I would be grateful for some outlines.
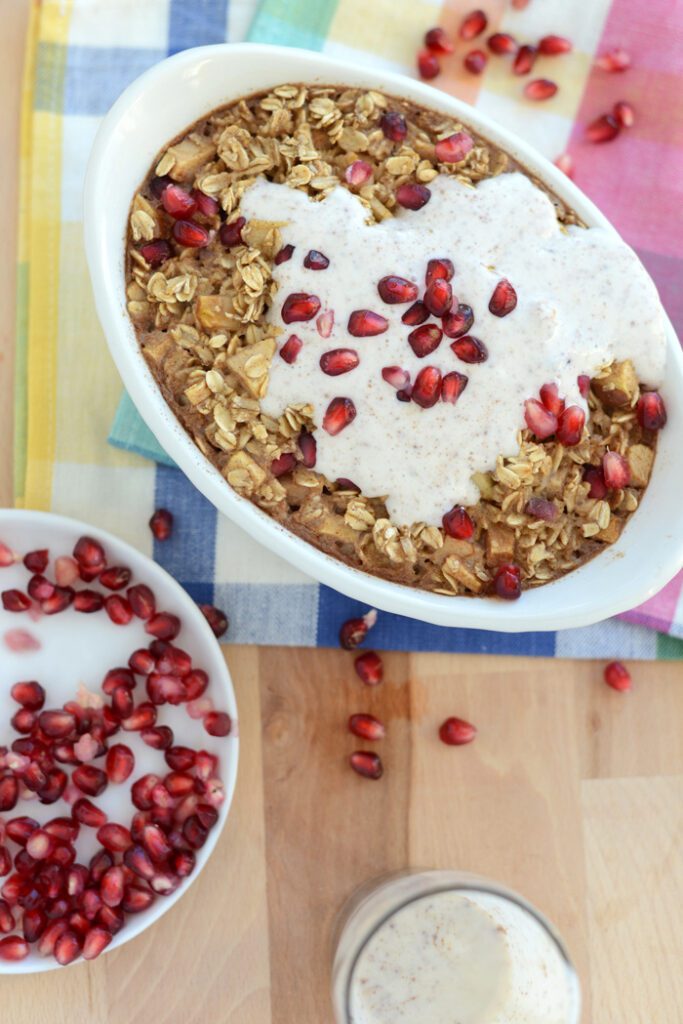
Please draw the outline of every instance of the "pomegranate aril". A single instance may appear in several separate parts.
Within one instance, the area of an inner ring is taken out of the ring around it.
[[[445,163],[459,163],[465,160],[474,147],[474,140],[468,133],[461,131],[452,134],[445,138],[438,140],[435,145],[435,156],[437,161]]]
[[[26,851],[30,856],[36,860],[43,860],[49,857],[55,848],[56,844],[56,839],[43,829],[39,828],[33,832],[27,841],[26,847]]]
[[[338,376],[351,371],[359,365],[360,360],[356,350],[345,348],[340,348],[326,352],[320,357],[319,364],[322,371],[329,376]]]
[[[200,821],[206,828],[211,829],[216,823],[218,819],[218,812],[214,806],[204,803],[200,803],[197,807],[197,815]]]
[[[8,936],[0,940],[0,960],[15,962],[22,960],[29,954],[29,946],[27,941],[17,936]]]
[[[466,70],[473,74],[477,75],[482,74],[485,69],[488,59],[488,55],[482,49],[474,49],[465,55],[463,59],[463,64]]]
[[[442,724],[439,729],[439,737],[444,744],[449,745],[463,745],[473,741],[477,733],[476,727],[469,723],[457,717],[449,717]]]
[[[244,244],[242,232],[247,220],[243,217],[239,217],[231,222],[223,224],[219,232],[219,238],[221,243],[228,249]]]
[[[667,421],[667,412],[663,401],[659,393],[654,391],[650,392],[644,392],[639,399],[637,405],[637,415],[638,421],[643,428],[652,431],[657,431],[663,428]]]
[[[550,56],[572,52],[573,47],[571,41],[565,37],[551,34],[540,38],[538,45],[538,52],[546,56]]]
[[[569,406],[560,413],[556,435],[557,440],[563,445],[569,447],[578,445],[581,439],[585,422],[585,414],[582,408],[578,406]]]
[[[88,614],[96,612],[102,609],[104,602],[103,596],[98,592],[89,589],[85,589],[75,593],[73,601],[74,610],[78,612]]]
[[[13,913],[6,900],[0,898],[0,933],[6,934],[14,930],[16,925]]]
[[[304,258],[303,263],[304,267],[315,271],[319,271],[329,268],[330,260],[321,252],[317,250],[309,250],[309,251]]]
[[[225,634],[228,630],[229,624],[228,618],[222,610],[210,604],[199,604],[198,606],[211,628],[214,635],[218,638]]]
[[[20,846],[25,846],[28,839],[35,829],[39,827],[38,822],[33,818],[26,816],[21,816],[7,821],[5,827],[7,836]]]
[[[105,567],[106,562],[106,558],[104,550],[101,544],[93,538],[86,536],[82,536],[77,542],[73,550],[73,556],[77,563],[80,569],[98,573]]]
[[[438,402],[441,392],[441,387],[442,379],[440,371],[436,367],[428,366],[421,369],[417,375],[412,388],[411,399],[422,408],[430,408]]]
[[[413,351],[418,358],[423,358],[432,353],[440,345],[443,335],[442,329],[433,324],[427,324],[418,327],[408,335],[408,342]]]
[[[173,731],[167,726],[156,726],[148,729],[142,730],[141,734],[141,738],[146,744],[154,749],[161,750],[167,750],[173,743]]]
[[[171,869],[180,879],[189,876],[194,869],[196,861],[195,853],[191,850],[177,850],[172,855],[170,859],[170,865]]]
[[[394,111],[387,111],[380,117],[379,126],[384,136],[391,141],[398,143],[404,141],[407,135],[407,124],[403,115]]]
[[[332,436],[335,436],[352,423],[356,416],[356,409],[355,405],[351,399],[346,397],[338,397],[333,399],[329,404],[323,418],[322,426],[325,431]]]
[[[500,566],[497,570],[494,577],[494,587],[497,595],[506,600],[517,600],[521,595],[521,570],[516,564],[508,563]]]
[[[5,846],[0,845],[0,878],[8,875],[11,870],[12,864],[11,856]]]
[[[191,195],[196,204],[197,212],[208,218],[214,217],[218,215],[220,211],[220,206],[219,201],[196,188],[192,190]]]
[[[9,876],[4,882],[0,891],[1,896],[11,905],[15,904],[20,898],[24,890],[24,878],[20,873],[16,873]]]
[[[590,485],[588,493],[588,497],[601,500],[605,498],[607,494],[607,489],[601,467],[588,466],[584,471],[583,478]]]
[[[200,779],[206,781],[215,776],[218,769],[218,760],[216,756],[204,750],[199,750],[196,755],[195,770],[195,776]]]
[[[416,326],[425,322],[429,316],[429,311],[422,301],[418,300],[410,306],[408,310],[402,315],[401,319],[403,323],[409,326]]]
[[[395,197],[398,204],[403,208],[414,211],[418,211],[428,203],[431,197],[431,191],[427,186],[416,183],[404,183],[398,187],[395,193]]]
[[[123,853],[133,845],[133,841],[129,830],[123,826],[117,823],[107,823],[99,828],[97,832],[97,838],[103,847],[114,853]]]
[[[498,32],[491,35],[487,40],[487,45],[493,54],[500,55],[508,55],[517,52],[518,44],[512,35]]]
[[[112,935],[116,934],[123,926],[125,922],[124,914],[122,908],[111,908],[103,906],[98,913],[97,918],[98,922]],[[124,891],[124,907],[126,900],[126,895]]]
[[[111,704],[114,715],[117,719],[127,718],[132,713],[134,706],[134,699],[129,688],[122,686],[117,686],[114,690],[111,696]]]
[[[469,305],[460,303],[443,317],[442,322],[443,330],[447,337],[452,338],[458,338],[468,333],[474,323],[474,317],[472,309]]]
[[[430,313],[436,317],[442,317],[449,312],[453,303],[453,297],[452,288],[449,282],[441,278],[436,278],[427,287],[425,292],[423,301]]]
[[[356,657],[354,664],[354,669],[361,680],[367,685],[373,686],[379,684],[383,678],[383,664],[379,655],[372,651],[368,651]]]
[[[51,738],[65,738],[73,734],[76,728],[76,720],[74,715],[67,711],[51,710],[42,711],[39,717],[39,726],[43,733]]]
[[[631,65],[631,58],[626,50],[617,47],[606,52],[596,59],[596,66],[610,73],[626,71]]]
[[[125,598],[117,594],[111,594],[104,599],[104,607],[111,621],[117,625],[127,625],[131,620],[133,616],[133,612],[129,601]]]
[[[26,941],[32,943],[38,940],[47,926],[47,917],[43,910],[39,908],[35,908],[24,912],[22,924],[23,934]]]
[[[520,76],[528,74],[532,69],[536,59],[537,51],[535,47],[530,45],[522,45],[517,52],[512,67],[513,73]]]
[[[515,290],[511,283],[506,279],[501,279],[496,286],[489,302],[489,311],[494,315],[498,317],[504,317],[513,311],[517,304],[517,295]]]
[[[196,753],[192,748],[181,746],[174,746],[165,751],[164,758],[169,767],[175,770],[186,771],[194,767],[196,757]]]
[[[208,676],[202,669],[195,669],[184,678],[184,682],[186,693],[186,698],[188,702],[195,700],[201,696],[205,691],[208,685]]]
[[[275,265],[279,265],[290,260],[295,250],[295,246],[291,244],[285,244],[275,256],[273,261]]]
[[[558,92],[558,85],[551,80],[543,78],[531,80],[524,88],[524,94],[527,99],[534,101],[543,101],[551,98]]]
[[[428,261],[425,277],[425,282],[426,286],[430,286],[434,281],[449,281],[453,278],[455,271],[454,264],[449,258],[433,258]]]
[[[58,920],[49,923],[38,941],[37,950],[39,954],[45,956],[53,953],[57,939],[67,930],[68,924],[66,920]]]
[[[604,671],[604,678],[606,683],[613,689],[622,692],[626,692],[632,689],[632,679],[628,669],[620,662],[614,661],[606,665]]]
[[[104,771],[91,765],[81,765],[76,768],[72,774],[72,782],[83,792],[89,796],[97,796],[104,791],[107,786],[108,782],[107,776]]]
[[[555,166],[571,179],[573,177],[574,167],[574,163],[573,159],[569,153],[563,153],[554,160]]]
[[[161,828],[158,825],[152,824],[144,826],[142,840],[143,845],[152,860],[162,864],[169,857],[172,852],[172,848]]]
[[[450,38],[442,27],[438,26],[427,31],[424,40],[427,49],[437,54],[446,55],[453,53],[455,48]]]
[[[383,301],[388,304],[398,304],[412,302],[417,298],[418,292],[418,288],[416,284],[406,279],[399,276],[390,275],[382,278],[378,283],[378,292]]]
[[[535,399],[530,399],[525,402],[525,421],[527,426],[539,440],[543,440],[557,432],[558,420],[556,415],[548,410],[541,402]]]
[[[135,679],[132,673],[128,668],[122,667],[116,667],[108,671],[105,676],[102,683],[102,691],[110,697],[120,686],[131,690],[135,687],[136,683]]]
[[[365,184],[371,179],[373,171],[372,167],[367,161],[361,160],[355,160],[345,169],[344,176],[348,184],[359,187]]]
[[[54,948],[54,957],[60,965],[65,966],[72,962],[80,955],[81,949],[81,940],[75,930],[68,928],[60,934],[55,943]]]
[[[185,688],[181,679],[173,675],[153,673],[146,678],[146,691],[153,705],[160,705],[166,703],[177,705],[184,701],[186,696]],[[149,727],[154,724],[149,722]]]
[[[434,78],[439,74],[441,69],[439,61],[436,55],[426,48],[418,52],[417,59],[417,65],[420,76],[424,79],[429,80]]]
[[[374,626],[377,614],[373,609],[364,616],[352,618],[345,621],[340,628],[339,638],[340,646],[347,650],[352,650],[359,646],[365,638],[370,628]]]
[[[483,342],[471,335],[466,335],[457,339],[451,343],[450,347],[458,359],[468,364],[476,364],[486,361],[488,357],[488,351]]]
[[[87,921],[92,921],[97,918],[104,905],[98,890],[91,888],[87,888],[78,896],[77,903],[80,910]]]
[[[168,241],[162,238],[154,238],[140,246],[139,251],[150,267],[157,268],[167,261],[172,256],[172,249]]]
[[[29,632],[21,629],[12,629],[6,631],[3,635],[2,639],[7,648],[16,653],[26,653],[24,652],[39,650],[41,647],[40,641]]]
[[[358,737],[372,741],[382,739],[385,735],[385,728],[381,721],[369,714],[359,713],[350,716],[348,723],[348,727],[350,732]]]
[[[459,30],[459,34],[461,39],[468,41],[481,34],[486,28],[488,24],[488,18],[484,11],[480,9],[476,9],[466,15],[460,25]]]
[[[363,309],[353,311],[349,317],[347,328],[349,334],[355,337],[369,337],[376,336],[386,331],[388,326],[388,322],[386,318],[370,310]]]
[[[121,906],[122,910],[128,913],[139,913],[147,909],[155,899],[155,894],[148,889],[144,889],[140,886],[132,885],[126,887]]]
[[[37,574],[42,574],[45,570],[48,564],[49,558],[49,551],[46,549],[40,549],[29,552],[24,556],[23,561],[24,566],[32,573]]]
[[[10,589],[2,592],[1,597],[3,607],[6,611],[13,612],[23,612],[27,610],[31,607],[31,600],[27,595],[17,589]]]
[[[27,592],[30,597],[39,602],[44,601],[53,596],[55,592],[55,585],[41,575],[38,574],[31,577],[27,585]]]
[[[631,475],[629,464],[626,458],[619,453],[614,451],[607,451],[604,455],[602,461],[602,471],[606,487],[611,490],[624,488],[629,484]]]
[[[58,586],[69,586],[80,577],[79,566],[75,559],[68,556],[59,556],[55,561],[55,580]],[[95,576],[99,570],[94,570]]]
[[[591,380],[589,376],[585,374],[581,374],[577,376],[577,384],[580,393],[583,398],[587,399],[590,392],[590,386]]]
[[[321,304],[320,300],[317,296],[304,293],[292,293],[285,300],[282,307],[281,314],[284,323],[303,322],[311,320],[317,315],[320,310]]]
[[[559,395],[558,387],[556,383],[547,383],[541,386],[539,393],[541,401],[545,408],[551,412],[558,418],[565,409],[565,401]]]
[[[586,136],[588,140],[594,143],[604,143],[613,140],[619,134],[621,126],[615,117],[611,114],[604,114],[597,118],[588,125],[586,129]]]
[[[633,126],[635,122],[635,112],[632,104],[627,101],[618,101],[613,108],[613,114],[619,124],[623,128],[629,128]]]
[[[173,528],[173,516],[171,512],[163,507],[155,510],[149,521],[149,526],[156,540],[161,541],[167,540],[171,535]]]
[[[349,761],[352,768],[356,773],[364,777],[375,780],[380,779],[383,773],[383,766],[381,760],[377,754],[365,751],[356,751],[350,755]]]
[[[209,735],[220,737],[226,736],[230,733],[232,725],[230,716],[224,712],[210,712],[203,718],[203,724],[206,731]]]
[[[103,927],[95,927],[90,929],[84,939],[82,950],[82,955],[85,960],[92,960],[99,956],[110,943],[112,939],[112,935],[108,930]]]
[[[69,844],[61,844],[55,848],[50,857],[50,863],[59,866],[60,868],[67,869],[75,862],[76,856],[75,848]],[[41,803],[44,799],[42,793],[41,795]],[[66,776],[64,782],[66,786]]]
[[[0,541],[0,568],[7,567],[15,564],[17,560],[17,557],[12,549],[7,546],[4,542]]]
[[[61,612],[71,605],[74,601],[75,593],[71,587],[55,587],[51,596],[47,597],[40,604],[42,612],[48,615],[57,614]]]
[[[10,692],[13,699],[23,707],[30,710],[38,710],[43,707],[45,700],[45,690],[37,681],[28,681],[26,682],[19,682],[13,685]]]
[[[78,897],[86,890],[90,875],[88,868],[80,864],[74,864],[69,870],[66,877],[66,894],[73,897]]]
[[[105,872],[100,883],[100,895],[105,905],[111,907],[115,907],[120,905],[123,897],[125,882],[125,878],[122,866],[114,865]]]
[[[552,501],[538,497],[533,497],[529,499],[525,508],[526,513],[534,518],[546,521],[552,521],[556,519],[558,514],[558,510],[556,505]]]
[[[381,373],[383,379],[393,387],[397,389],[403,388],[409,383],[410,377],[409,373],[401,367],[395,366],[383,367]]]
[[[474,524],[471,518],[463,506],[455,506],[443,516],[442,521],[444,530],[447,535],[460,540],[470,540],[474,533]]]
[[[176,220],[173,226],[172,232],[174,238],[181,246],[189,248],[201,248],[208,245],[211,237],[207,229],[191,221],[183,220]]]
[[[443,377],[441,384],[441,401],[455,405],[468,384],[468,377],[456,371],[451,371]]]
[[[157,714],[155,704],[148,702],[143,702],[134,709],[131,715],[121,721],[121,727],[126,731],[140,731],[155,725]]]
[[[287,363],[291,365],[295,362],[303,346],[302,340],[297,335],[291,335],[288,339],[282,346],[279,351],[280,357]]]
[[[196,209],[196,203],[193,197],[184,189],[179,185],[171,183],[166,186],[161,195],[161,202],[164,209],[169,215],[176,219],[184,219],[192,216]]]
[[[197,849],[203,846],[207,839],[209,830],[203,825],[197,814],[188,817],[183,824],[182,832],[184,837],[187,842],[193,849]]]
[[[122,589],[129,583],[131,576],[131,571],[127,567],[117,566],[112,567],[108,567],[99,574],[99,582],[105,587],[110,590],[117,591]]]
[[[180,619],[176,616],[167,612],[157,612],[145,622],[145,631],[159,639],[169,641],[174,639],[180,631]]]

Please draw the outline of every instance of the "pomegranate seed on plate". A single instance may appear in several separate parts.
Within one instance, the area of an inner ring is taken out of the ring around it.
[[[208,218],[214,217],[218,215],[220,211],[220,206],[219,201],[196,188],[192,190],[191,196],[194,200],[196,204],[196,208],[199,213]]]
[[[484,11],[479,8],[468,13],[460,24],[459,31],[460,38],[467,41],[471,40],[482,33],[486,28],[488,24],[488,18]]]
[[[167,261],[172,255],[172,248],[166,239],[160,238],[154,238],[141,246],[139,251],[151,268],[157,268]]]
[[[439,61],[436,55],[427,49],[422,49],[417,56],[417,65],[420,76],[424,79],[429,80],[434,78],[439,74],[441,69]]]
[[[100,827],[97,832],[97,838],[101,845],[113,853],[123,853],[134,844],[128,829],[117,823],[107,823]]]
[[[571,52],[573,48],[571,41],[565,37],[550,34],[541,38],[538,44],[538,52],[546,56],[558,55]]]
[[[154,704],[149,702],[143,702],[135,708],[132,714],[121,721],[121,727],[126,731],[140,731],[155,725],[157,713]]]
[[[63,611],[73,603],[75,596],[74,590],[70,587],[55,587],[52,595],[44,599],[40,602],[41,610],[47,615],[57,614]]]
[[[585,412],[578,406],[569,406],[559,416],[556,436],[558,441],[566,447],[576,446],[580,442],[583,432],[585,421]]]
[[[155,597],[151,589],[146,584],[137,584],[127,589],[127,597],[134,615],[141,619],[146,620],[154,614],[156,609],[156,602]]]
[[[9,874],[12,866],[12,861],[9,853],[5,847],[0,845],[0,877],[3,877]]]
[[[97,796],[104,791],[107,786],[108,782],[107,776],[105,772],[91,765],[80,765],[72,772],[72,782],[84,793],[89,796]]]
[[[19,789],[17,779],[13,776],[6,776],[0,779],[0,813],[12,810],[16,805],[18,799]]]
[[[353,370],[359,365],[360,360],[357,351],[347,348],[341,348],[327,351],[320,357],[319,364],[322,371],[329,376],[336,376],[344,374]]]
[[[181,624],[178,617],[168,612],[157,612],[145,622],[145,631],[150,634],[161,640],[173,640],[179,634]]]
[[[372,166],[366,161],[362,160],[355,160],[345,169],[344,176],[348,184],[358,187],[362,186],[370,180],[372,176],[373,170]]]
[[[3,641],[9,650],[18,653],[39,650],[41,646],[40,642],[28,631],[20,629],[12,629],[5,632],[3,636]]]
[[[55,561],[55,581],[58,586],[69,586],[79,578],[79,566],[75,559],[68,556],[59,556]]]
[[[175,770],[186,771],[195,766],[196,752],[190,748],[178,745],[168,749],[165,753],[164,758],[169,767]]]
[[[304,344],[299,337],[295,335],[291,335],[288,339],[282,346],[279,351],[279,355],[284,361],[290,365],[294,363]]]
[[[155,899],[154,893],[147,889],[144,889],[139,886],[132,885],[126,887],[121,906],[126,913],[138,913],[147,909]]]
[[[106,565],[106,558],[104,550],[101,544],[92,538],[87,536],[82,536],[77,542],[73,551],[73,556],[80,568],[98,572]]]
[[[0,898],[0,932],[6,934],[14,930],[16,923],[11,909],[6,900]]]
[[[632,687],[632,678],[627,668],[620,661],[613,661],[604,667],[604,678],[606,683],[615,690],[622,692],[630,691]]]
[[[13,699],[24,707],[33,710],[38,710],[43,707],[45,700],[45,689],[37,682],[32,681],[28,682],[19,682],[13,685],[10,692]]]
[[[117,625],[127,625],[133,617],[133,612],[129,601],[125,598],[117,594],[111,594],[104,599],[104,604],[105,610],[111,621]]]
[[[356,751],[350,755],[349,761],[352,768],[356,773],[364,777],[375,780],[380,779],[383,773],[383,766],[381,760],[377,754],[365,751]]]
[[[614,451],[607,451],[604,455],[602,461],[602,468],[605,484],[609,490],[616,489],[620,489],[626,487],[630,481],[631,474],[629,464],[625,457]]]
[[[194,869],[196,861],[195,854],[190,850],[178,850],[171,856],[171,869],[178,877],[183,878],[189,876]]]
[[[411,400],[423,408],[430,408],[438,402],[441,392],[442,377],[438,368],[431,366],[427,366],[420,370],[415,380],[411,393]]]
[[[244,244],[242,235],[242,231],[246,223],[245,217],[239,217],[233,221],[223,224],[219,231],[219,238],[221,243],[228,249]]]
[[[429,50],[441,55],[448,55],[454,52],[454,45],[445,31],[442,27],[438,26],[427,31],[424,39],[425,45]]]
[[[15,962],[22,960],[29,954],[29,944],[23,939],[18,936],[8,936],[0,940],[0,960]]]
[[[540,78],[528,82],[524,88],[524,94],[527,99],[534,101],[543,101],[552,98],[558,91],[558,85],[550,79]]]
[[[444,744],[449,745],[463,745],[472,742],[476,736],[477,730],[475,726],[457,717],[449,717],[442,724],[439,729],[439,737]]]
[[[395,193],[396,202],[402,207],[414,211],[419,210],[427,204],[431,197],[431,191],[427,186],[416,183],[404,183],[398,187]]]
[[[285,244],[275,256],[273,261],[275,265],[279,265],[290,260],[295,250],[295,246],[291,244]]]
[[[11,721],[12,728],[16,731],[22,734],[29,734],[33,731],[37,718],[35,713],[26,708],[22,708],[12,716]]]
[[[90,929],[84,939],[82,951],[82,955],[85,960],[92,960],[99,956],[110,943],[113,937],[111,933],[104,927],[97,926]]]
[[[156,663],[154,658],[149,650],[142,648],[133,652],[129,659],[129,665],[132,671],[137,674],[146,675],[154,670]]]
[[[607,494],[607,489],[601,467],[588,466],[584,471],[583,478],[590,485],[588,493],[588,497],[601,500],[605,498]]]
[[[442,323],[444,332],[448,338],[458,338],[468,333],[474,323],[474,317],[472,309],[469,305],[460,303],[443,317]]]
[[[279,458],[272,460],[270,467],[271,473],[277,478],[291,472],[296,467],[296,458],[293,453],[283,453]]]
[[[558,424],[558,419],[556,415],[550,411],[539,401],[535,399],[530,399],[525,402],[525,421],[527,426],[532,432],[538,440],[543,440],[552,435],[556,432]]]
[[[502,317],[506,316],[516,308],[517,302],[517,294],[512,284],[506,279],[501,279],[496,286],[489,302],[489,311],[494,315],[498,317]]]
[[[189,219],[198,207],[193,197],[183,188],[179,185],[175,184],[169,184],[163,191],[161,195],[161,202],[164,209],[169,215],[176,219]]]
[[[368,651],[356,656],[354,663],[354,669],[361,680],[367,685],[373,686],[379,684],[383,678],[383,664],[381,658],[373,651]]]
[[[627,101],[618,101],[613,108],[613,114],[621,128],[629,128],[633,126],[635,122],[635,112],[632,104]]]
[[[48,833],[63,842],[73,842],[78,836],[80,829],[80,825],[71,818],[59,817],[47,822],[44,827]]]
[[[511,34],[499,32],[491,35],[487,40],[487,44],[492,53],[499,55],[506,55],[516,53],[518,48],[518,43]]]
[[[123,744],[114,744],[107,752],[105,767],[108,780],[114,784],[121,784],[129,778],[133,770],[135,763],[135,758],[133,753],[127,745]]]
[[[386,111],[380,119],[379,125],[384,135],[388,140],[398,143],[404,141],[407,135],[407,124],[403,115],[397,112],[391,111]]]
[[[414,329],[408,336],[408,342],[413,351],[418,358],[423,358],[430,354],[440,345],[443,334],[442,330],[437,326],[433,324],[425,324]]]
[[[169,857],[172,852],[172,848],[162,829],[157,825],[153,824],[149,824],[143,827],[142,843],[152,860],[162,864]]]
[[[167,726],[155,726],[141,731],[141,738],[146,744],[154,749],[161,750],[166,750],[173,744],[174,736],[172,730]]]
[[[129,583],[131,576],[131,571],[126,567],[114,566],[116,567],[108,567],[99,574],[99,582],[105,587],[110,590],[117,591],[122,589]]]
[[[454,506],[449,512],[445,513],[442,519],[443,528],[446,534],[456,539],[467,540],[471,539],[474,533],[474,523],[463,506]]]
[[[38,907],[33,909],[24,911],[23,919],[22,923],[23,935],[26,941],[32,943],[38,940],[47,926],[47,917],[43,910]]]
[[[151,673],[146,680],[146,691],[153,704],[158,705],[166,703],[177,705],[183,702],[186,697],[185,687],[182,680],[173,675],[157,673]]]
[[[231,730],[232,724],[230,716],[224,712],[209,712],[204,718],[203,723],[205,729],[210,736],[223,737],[229,734]]]
[[[500,566],[497,570],[494,579],[494,585],[497,595],[501,598],[507,600],[517,600],[521,595],[521,570],[516,564],[509,563]]]
[[[136,780],[131,787],[131,798],[134,805],[140,810],[149,810],[152,806],[152,792],[154,788],[160,781],[159,776],[152,774],[147,774]]]
[[[53,596],[55,592],[55,585],[48,580],[43,575],[37,574],[32,576],[27,585],[27,589],[28,595],[36,601],[41,602]]]
[[[604,114],[597,118],[586,127],[586,136],[588,140],[594,143],[604,143],[612,140],[617,137],[620,131],[620,125],[616,118],[611,114]]]
[[[369,337],[376,336],[387,331],[388,326],[388,322],[386,318],[370,310],[363,309],[353,311],[349,317],[347,328],[349,334],[355,337]]]
[[[373,741],[381,739],[385,736],[385,728],[381,721],[369,714],[361,713],[350,715],[348,724],[349,731],[357,737]]]
[[[377,618],[377,612],[372,608],[365,616],[352,618],[345,621],[341,626],[339,636],[340,646],[347,650],[352,650],[359,646],[365,638],[369,630],[375,625]]]
[[[540,389],[540,397],[543,404],[550,412],[559,417],[565,408],[565,400],[559,397],[559,392],[557,384],[553,382],[544,384]]]
[[[486,361],[488,357],[488,351],[483,342],[473,336],[465,335],[457,339],[451,343],[450,347],[458,359],[468,364],[476,364]]]
[[[27,816],[20,816],[7,822],[5,827],[7,836],[11,839],[18,845],[25,846],[29,837],[39,826],[38,822],[34,819]],[[0,786],[5,780],[0,780]]]
[[[381,374],[383,379],[393,387],[398,390],[404,388],[409,383],[410,377],[409,373],[401,367],[395,366],[389,366],[382,369]]]
[[[538,497],[533,497],[529,499],[525,508],[525,512],[532,517],[546,521],[553,521],[557,518],[558,510],[556,506],[552,501]]]
[[[161,541],[165,541],[170,537],[173,527],[173,516],[171,512],[164,508],[160,508],[155,510],[149,521],[149,526],[156,540]]]
[[[574,162],[569,153],[564,153],[557,157],[554,162],[555,166],[571,179],[573,176],[574,166]]]
[[[467,376],[456,371],[452,371],[444,375],[441,385],[441,401],[455,405],[468,384],[468,380]]]
[[[48,736],[52,738],[64,738],[70,735],[75,731],[76,725],[76,720],[73,714],[67,711],[61,710],[47,710],[40,713],[39,720],[40,729]]]
[[[537,51],[535,47],[530,45],[521,45],[514,59],[512,67],[513,73],[520,76],[528,74],[532,69],[536,59]]]
[[[644,392],[639,399],[637,405],[637,415],[638,421],[644,429],[652,431],[657,431],[664,427],[667,421],[667,415],[664,403],[658,392]]]
[[[28,610],[31,606],[31,600],[27,595],[17,589],[10,589],[2,592],[1,596],[3,608],[7,611],[12,612],[22,612]]]
[[[47,549],[41,549],[32,551],[26,554],[23,559],[24,566],[33,574],[42,574],[45,570],[48,564],[49,558],[49,553]]]
[[[0,541],[0,568],[8,567],[16,563],[17,557],[13,551],[4,543]]]
[[[320,300],[317,296],[304,293],[291,293],[285,300],[282,307],[281,314],[284,323],[301,322],[308,321],[314,318],[320,310],[321,305]]]
[[[304,430],[302,430],[298,440],[299,447],[302,455],[304,465],[308,468],[314,468],[316,464],[317,454],[317,444],[314,435]]]
[[[631,58],[627,51],[621,48],[617,47],[606,52],[597,58],[595,62],[596,66],[610,73],[626,71],[631,65]]]
[[[220,637],[226,633],[229,625],[227,617],[223,611],[210,604],[200,604],[198,607],[206,619],[216,637]]]
[[[336,397],[330,402],[324,415],[322,425],[324,430],[330,435],[335,436],[352,423],[356,416],[356,410],[355,405],[351,399],[346,397]]]
[[[103,596],[98,592],[89,589],[85,589],[75,593],[73,600],[73,606],[75,611],[86,614],[90,614],[101,610],[104,604]]]
[[[385,276],[378,283],[378,292],[383,301],[388,304],[397,304],[413,302],[417,298],[418,292],[418,288],[416,284],[399,276]]]
[[[466,70],[473,74],[477,75],[482,74],[486,66],[488,59],[487,53],[480,49],[474,49],[465,55],[463,59],[463,64]]]
[[[429,312],[423,302],[419,300],[410,306],[408,310],[402,314],[401,320],[405,324],[411,326],[419,325],[425,322],[429,316]]]
[[[329,259],[321,252],[317,250],[309,250],[303,261],[304,267],[315,271],[320,271],[328,268],[330,263]]]
[[[468,133],[463,131],[459,131],[437,141],[435,145],[435,154],[437,161],[445,163],[459,163],[465,160],[468,155],[474,147],[474,141]]]

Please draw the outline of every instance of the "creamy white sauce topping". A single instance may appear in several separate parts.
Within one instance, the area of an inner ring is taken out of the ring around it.
[[[292,366],[275,354],[263,410],[277,416],[289,403],[310,402],[316,411],[317,469],[329,478],[348,477],[368,496],[386,495],[389,514],[397,525],[423,521],[437,525],[453,504],[474,504],[480,496],[471,474],[494,468],[497,456],[518,452],[517,432],[524,426],[524,402],[553,380],[568,403],[586,407],[577,388],[577,375],[590,374],[613,360],[631,358],[642,383],[660,385],[665,361],[665,323],[656,288],[631,249],[606,229],[560,228],[550,199],[520,172],[485,180],[474,189],[444,175],[431,182],[432,199],[419,211],[399,210],[397,216],[379,224],[366,224],[367,211],[350,191],[339,186],[322,202],[312,202],[303,192],[259,178],[242,197],[244,217],[282,222],[283,241],[296,246],[292,259],[273,268],[279,291],[268,318],[283,329],[280,344],[295,333],[304,345]],[[453,291],[458,301],[473,307],[475,321],[470,333],[487,345],[488,361],[474,365],[463,364],[451,350],[448,337],[425,359],[415,356],[406,339],[412,329],[400,321],[408,305],[385,305],[376,288],[382,276],[397,275],[417,283],[422,297],[428,259],[448,257],[454,263]],[[381,368],[394,365],[407,369],[413,382],[421,367],[433,364],[444,374],[455,370],[468,375],[468,385],[455,406],[441,402],[429,409],[396,400],[396,391],[382,379]],[[334,325],[329,338],[320,337],[315,320],[283,325],[281,305],[291,292],[318,295],[322,311],[334,311]],[[320,427],[328,403],[338,395],[352,399],[358,412],[354,421],[334,437]],[[371,309],[390,321],[387,332],[376,337],[354,338],[346,331],[350,313],[360,309]],[[357,350],[361,364],[337,378],[324,374],[318,363],[323,352],[342,347]],[[491,314],[487,306],[499,279],[507,278],[517,291],[518,307],[502,319]],[[304,269],[303,260],[310,249],[321,251],[331,261],[327,270]]]
[[[491,894],[474,891],[467,894],[447,892],[414,901],[393,915],[371,938],[361,952],[351,980],[350,997],[351,1024],[527,1024],[574,1024],[574,981],[555,943],[541,925],[520,907]]]

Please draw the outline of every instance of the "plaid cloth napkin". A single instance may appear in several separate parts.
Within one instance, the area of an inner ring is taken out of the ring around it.
[[[253,542],[202,498],[156,444],[125,395],[105,345],[91,298],[81,236],[81,192],[88,153],[101,118],[125,86],[151,64],[185,47],[245,38],[302,46],[412,73],[415,51],[426,28],[437,22],[454,31],[471,0],[264,0],[257,9],[253,0],[45,0],[34,3],[29,36],[23,125],[17,380],[16,499],[20,506],[49,509],[94,521],[147,551],[177,577],[197,600],[213,602],[229,611],[232,642],[334,646],[339,623],[361,606],[315,583]],[[481,79],[463,74],[459,57],[450,58],[436,84],[484,108],[553,158],[568,148],[576,158],[578,182],[617,223],[657,280],[669,313],[683,321],[683,305],[675,284],[683,251],[669,212],[677,207],[674,182],[682,180],[683,140],[672,109],[680,97],[683,16],[676,0],[652,0],[644,13],[636,0],[572,0],[533,0],[526,12],[515,12],[502,0],[487,0],[491,31],[501,28],[531,40],[551,31],[573,37],[575,53],[537,67],[560,81],[559,97],[541,109],[519,101],[520,82],[510,77],[503,60],[492,60]],[[578,657],[683,658],[683,603],[680,579],[624,621],[612,620],[585,629],[512,635],[435,627],[390,615],[381,615],[372,642],[381,648],[464,651]],[[612,147],[587,147],[581,140],[581,124],[623,96],[635,100],[639,125]],[[617,43],[634,52],[635,68],[626,75],[609,77],[592,68],[593,54]],[[172,509],[178,525],[170,542],[154,543],[145,523],[154,505]],[[651,26],[657,22],[669,26],[665,38]]]

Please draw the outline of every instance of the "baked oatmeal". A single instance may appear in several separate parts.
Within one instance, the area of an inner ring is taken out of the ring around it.
[[[554,580],[612,544],[639,503],[653,464],[657,432],[667,419],[659,387],[665,361],[665,323],[655,288],[629,248],[609,231],[583,227],[575,214],[502,151],[447,115],[372,90],[284,85],[215,110],[164,150],[132,202],[127,245],[128,307],[141,347],[165,399],[197,445],[236,491],[310,543],[352,566],[394,581],[445,594],[519,596],[521,589]]]

